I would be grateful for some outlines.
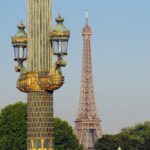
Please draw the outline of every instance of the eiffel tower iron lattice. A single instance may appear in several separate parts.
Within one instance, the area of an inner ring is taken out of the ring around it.
[[[82,75],[81,80],[80,95],[79,108],[77,118],[75,121],[75,133],[81,144],[83,144],[84,148],[84,150],[94,150],[94,145],[97,140],[97,139],[102,137],[102,133],[101,124],[100,125],[101,120],[99,119],[98,114],[96,108],[96,104],[94,92],[93,81],[92,65],[91,52],[91,38],[92,32],[91,28],[88,24],[88,16],[86,13],[86,23],[84,28],[83,29],[83,34],[82,32],[83,38],[83,43],[84,43],[83,47],[82,66]]]

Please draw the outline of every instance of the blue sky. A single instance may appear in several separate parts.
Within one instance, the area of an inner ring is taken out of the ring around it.
[[[55,105],[55,115],[67,120],[73,125],[73,122],[76,116],[78,106],[80,85],[82,50],[82,28],[85,22],[85,12],[88,8],[89,14],[89,23],[91,26],[93,31],[92,42],[92,55],[93,61],[94,83],[98,111],[102,122],[102,126],[104,133],[116,133],[123,127],[133,125],[136,123],[143,122],[150,119],[150,57],[150,21],[149,17],[150,11],[149,7],[150,5],[150,0],[94,0],[62,0],[64,1],[57,0],[53,0],[53,21],[59,12],[65,17],[65,24],[71,31],[71,36],[69,44],[69,50],[68,63],[67,67],[63,69],[64,74],[66,77],[64,86],[59,90],[54,93]],[[0,107],[4,107],[7,104],[22,100],[22,101],[26,101],[26,95],[18,91],[15,86],[18,75],[14,70],[13,53],[13,49],[11,45],[10,37],[17,31],[16,26],[22,19],[26,23],[27,21],[26,0],[1,0],[0,11],[0,71],[1,69],[0,77],[0,87],[1,91],[0,98]]]

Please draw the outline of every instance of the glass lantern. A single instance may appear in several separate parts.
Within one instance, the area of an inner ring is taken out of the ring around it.
[[[54,52],[54,55],[63,55],[61,56],[66,55],[67,55],[68,43],[68,39],[64,39],[58,38],[60,39],[54,39],[53,37],[52,42],[52,48]]]
[[[24,46],[15,46],[14,49],[14,61],[18,61],[16,62],[20,63],[26,60],[27,58],[27,48]]]
[[[57,55],[59,57],[66,55],[67,55],[68,45],[68,43],[70,35],[70,31],[64,26],[63,21],[64,23],[64,18],[60,17],[62,16],[60,14],[57,19],[56,17],[56,21],[57,23],[56,25],[51,32],[51,44],[53,51],[54,55]]]
[[[27,35],[25,31],[24,32],[25,28],[25,27],[23,23],[21,22],[19,26],[18,24],[18,31],[15,36],[12,37],[12,42],[14,49],[14,61],[18,62],[19,65],[23,65],[23,63],[27,58]]]

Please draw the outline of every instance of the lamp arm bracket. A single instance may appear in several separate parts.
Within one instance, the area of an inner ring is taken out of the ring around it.
[[[47,72],[24,72],[26,73],[22,72],[21,71],[20,76],[17,82],[17,85],[16,85],[19,90],[26,93],[34,91],[51,91],[59,89],[63,84],[64,82],[64,76],[62,75],[61,68],[57,65],[56,64],[52,67],[51,71]]]

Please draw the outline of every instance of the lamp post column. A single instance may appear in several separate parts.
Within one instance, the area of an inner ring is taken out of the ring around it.
[[[51,8],[52,0],[28,0],[28,34],[24,32],[25,27],[22,22],[18,27],[18,32],[12,39],[12,43],[14,47],[15,53],[15,58],[14,60],[18,62],[18,66],[16,67],[16,71],[21,73],[17,82],[17,88],[21,91],[27,93],[27,150],[54,150],[53,137],[53,101],[53,92],[58,89],[63,85],[64,81],[64,76],[62,75],[61,68],[66,64],[63,59],[63,55],[67,55],[67,49],[68,41],[70,36],[70,32],[63,24],[64,19],[60,15],[56,20],[57,23],[53,30],[51,30]],[[53,64],[53,55],[57,56],[58,60]],[[27,60],[27,68],[23,67],[23,62]]]
[[[50,26],[51,10],[50,11],[51,5],[51,0],[39,0],[28,0],[28,55],[27,68],[27,72],[29,72],[32,79],[32,80],[36,80],[40,77],[45,77],[50,70],[51,68],[50,48],[49,35]],[[33,89],[29,92],[28,91],[27,102],[27,106],[28,112],[27,110],[28,115],[27,120],[27,134],[28,150],[43,148],[42,150],[46,150],[53,149],[53,143],[52,145],[53,135],[53,91],[47,91],[43,90],[38,86],[36,82],[32,82],[30,86],[30,89],[33,85]]]

